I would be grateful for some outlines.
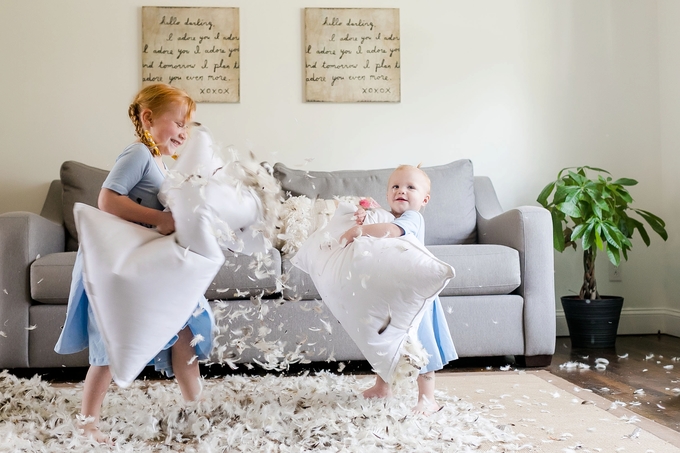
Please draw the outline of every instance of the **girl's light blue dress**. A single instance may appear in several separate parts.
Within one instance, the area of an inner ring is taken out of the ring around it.
[[[108,356],[85,291],[83,282],[81,253],[78,252],[73,270],[65,324],[55,348],[56,353],[71,354],[89,348],[89,365],[102,366],[109,364]],[[123,195],[127,195],[134,201],[144,206],[160,210],[164,209],[157,197],[164,175],[157,166],[148,148],[140,143],[135,143],[126,148],[119,158],[102,186]],[[215,328],[214,316],[206,299],[202,297],[197,303],[197,309],[186,323],[194,335],[200,335],[204,338],[195,347],[198,360],[208,359],[212,348],[213,332]],[[170,347],[179,339],[176,334],[157,355],[149,365],[171,377],[173,376]]]
[[[442,369],[449,362],[458,358],[447,323],[441,302],[438,297],[425,308],[423,317],[418,329],[418,338],[429,356],[429,363],[420,370],[421,374]],[[401,228],[404,234],[413,234],[420,242],[424,244],[424,219],[418,211],[408,210],[392,222]]]

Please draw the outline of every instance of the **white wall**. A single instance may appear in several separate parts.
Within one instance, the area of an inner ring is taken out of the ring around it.
[[[241,26],[241,102],[237,104],[199,104],[197,119],[210,127],[219,141],[254,151],[260,158],[296,166],[313,157],[306,168],[318,170],[392,167],[401,163],[441,164],[460,158],[471,158],[478,174],[491,175],[504,208],[533,203],[541,188],[564,166],[585,165],[606,167],[617,177],[633,177],[641,182],[632,192],[638,206],[656,212],[668,222],[671,239],[665,248],[657,236],[648,250],[638,240],[630,262],[623,264],[623,283],[609,283],[604,259],[598,269],[601,292],[626,296],[623,332],[670,331],[680,334],[677,294],[680,262],[677,257],[680,184],[675,176],[680,165],[676,150],[680,137],[677,130],[680,64],[677,49],[680,8],[674,0],[435,0],[349,1],[285,0],[180,1],[168,0],[7,0],[0,2],[2,63],[0,74],[0,130],[3,140],[0,171],[0,213],[15,210],[39,211],[50,180],[56,179],[63,160],[74,160],[109,169],[117,155],[134,138],[126,107],[140,86],[141,6],[240,6]],[[324,104],[303,102],[302,8],[311,7],[399,7],[401,16],[402,100],[399,104]],[[556,255],[556,295],[577,291],[581,280],[580,255],[570,251]]]
[[[660,91],[660,138],[661,176],[662,184],[659,191],[663,205],[660,211],[668,223],[669,240],[663,253],[656,256],[653,266],[663,277],[659,286],[664,289],[665,303],[664,307],[671,320],[680,319],[680,302],[678,296],[680,291],[680,224],[677,220],[680,216],[680,180],[678,176],[680,165],[680,54],[677,47],[680,42],[680,30],[677,25],[680,14],[680,2],[672,0],[659,1],[659,69]],[[668,325],[666,330],[680,336],[680,326],[676,321]]]

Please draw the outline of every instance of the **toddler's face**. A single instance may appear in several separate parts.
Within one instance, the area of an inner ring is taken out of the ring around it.
[[[393,214],[398,217],[406,211],[411,210],[419,211],[422,207],[428,203],[430,198],[429,191],[429,184],[425,176],[420,170],[413,168],[405,168],[394,171],[388,181],[387,200]]]

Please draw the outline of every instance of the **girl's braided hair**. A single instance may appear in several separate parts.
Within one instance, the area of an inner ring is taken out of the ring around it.
[[[159,156],[160,152],[148,131],[144,130],[142,120],[140,115],[143,110],[148,109],[155,115],[159,115],[169,109],[172,103],[176,103],[186,106],[186,116],[185,120],[188,122],[196,108],[196,104],[193,100],[184,90],[170,85],[160,83],[146,86],[138,93],[129,107],[128,112],[130,118],[135,128],[136,135],[142,143],[148,147],[154,156]]]

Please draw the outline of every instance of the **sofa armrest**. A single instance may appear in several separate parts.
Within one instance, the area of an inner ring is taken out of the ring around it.
[[[36,214],[27,212],[11,212],[0,215],[0,329],[3,333],[0,337],[0,368],[28,367],[29,308],[31,304],[29,266],[39,255],[44,256],[52,253],[65,251],[65,236],[64,227]]]
[[[554,260],[551,217],[548,211],[542,207],[526,206],[504,211],[501,208],[490,180],[484,177],[475,177],[475,192],[477,207],[477,230],[479,243],[504,245],[518,250],[520,259],[521,283],[517,291],[524,299],[525,356],[550,355],[554,354],[556,335],[554,278]]]

